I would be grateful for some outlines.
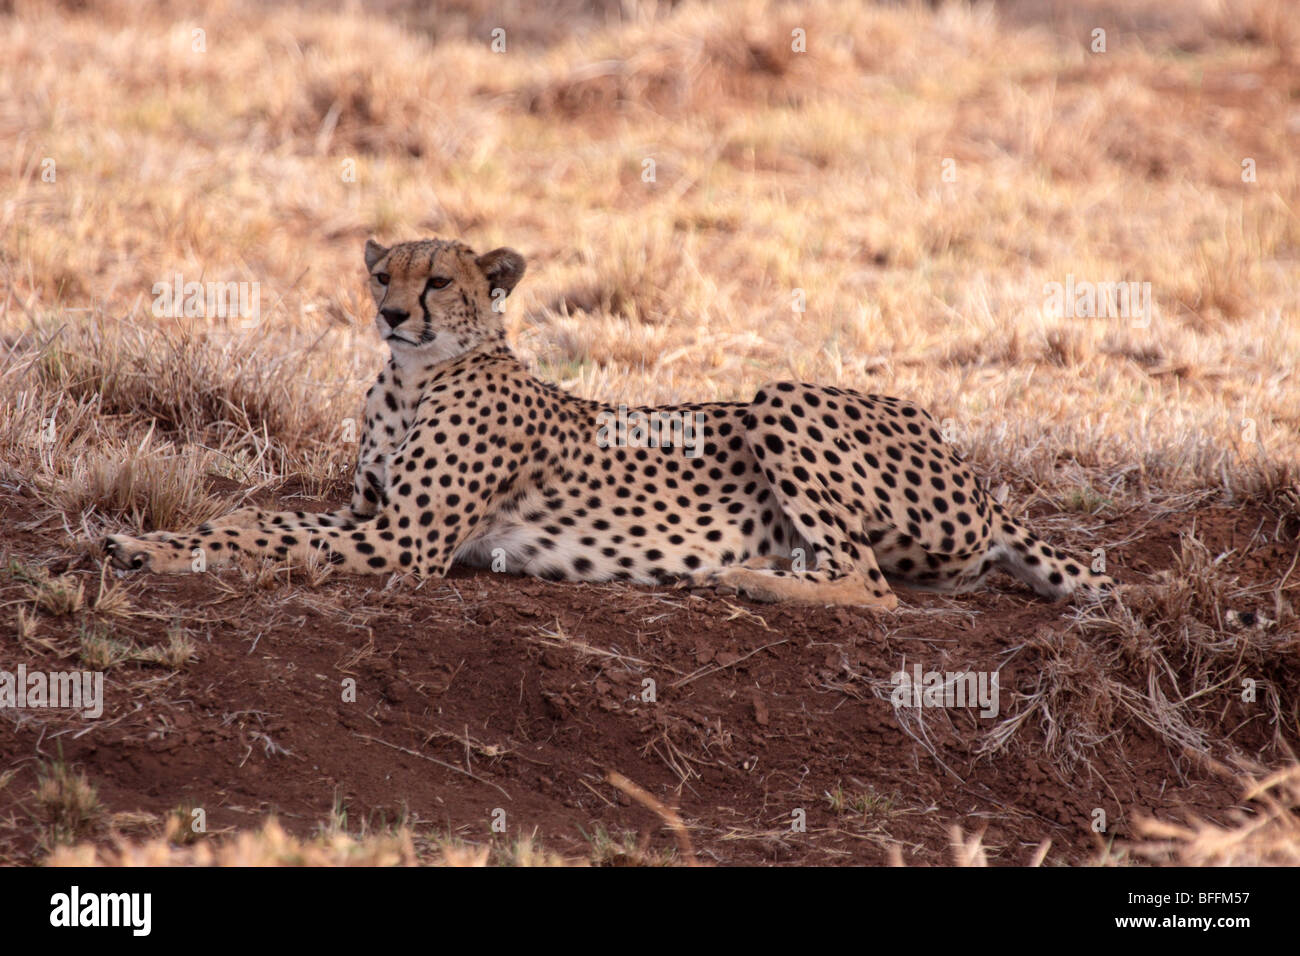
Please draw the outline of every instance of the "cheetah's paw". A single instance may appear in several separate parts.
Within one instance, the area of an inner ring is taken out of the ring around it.
[[[124,570],[147,570],[162,573],[191,570],[191,557],[178,538],[168,533],[158,533],[141,537],[119,534],[106,536],[102,549],[114,568]]]
[[[686,576],[687,586],[693,589],[707,589],[721,595],[736,595],[761,603],[772,603],[782,599],[782,595],[772,589],[761,575],[741,566],[727,566],[725,567],[698,571]]]

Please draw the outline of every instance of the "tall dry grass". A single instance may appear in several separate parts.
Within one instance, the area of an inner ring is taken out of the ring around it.
[[[763,381],[786,375],[908,395],[934,409],[980,468],[1045,491],[1078,482],[1073,466],[1094,471],[1112,496],[1223,486],[1230,495],[1277,491],[1300,447],[1295,358],[1299,351],[1294,85],[1296,33],[1280,2],[1128,5],[866,6],[851,2],[571,3],[568,28],[525,8],[465,1],[433,20],[421,5],[393,2],[370,14],[350,4],[13,3],[1,34],[0,134],[14,145],[0,215],[0,272],[7,287],[0,322],[10,344],[33,317],[68,327],[113,374],[78,378],[80,392],[216,446],[229,442],[268,476],[303,467],[288,444],[328,438],[377,359],[359,261],[363,238],[447,234],[524,249],[532,266],[508,313],[512,335],[541,372],[585,394],[640,401],[744,397]],[[263,324],[221,342],[150,315],[153,283],[188,278],[262,284]],[[1149,329],[1115,318],[1054,318],[1045,307],[1044,285],[1067,279],[1150,282],[1155,310]],[[1106,53],[1090,52],[1090,22],[1110,27]],[[215,375],[229,377],[206,398],[195,395]],[[490,48],[495,27],[505,29],[505,52]],[[806,53],[792,51],[792,31],[804,30]],[[308,423],[314,405],[334,423]]]

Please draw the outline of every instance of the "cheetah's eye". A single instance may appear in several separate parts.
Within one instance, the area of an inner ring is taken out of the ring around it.
[[[375,273],[373,277],[383,286],[388,286],[390,282],[391,276],[385,272],[378,273]]]
[[[430,289],[442,289],[449,285],[451,280],[446,277],[430,277],[426,284],[426,291]]]

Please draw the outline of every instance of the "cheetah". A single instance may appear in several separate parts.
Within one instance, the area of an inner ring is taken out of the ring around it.
[[[391,355],[368,393],[350,503],[336,512],[238,510],[187,533],[110,534],[103,547],[115,568],[186,572],[202,551],[207,566],[246,556],[302,560],[314,553],[347,572],[443,577],[455,562],[559,581],[613,581],[715,588],[756,600],[896,608],[893,585],[952,592],[971,590],[996,565],[1049,599],[1112,586],[1112,579],[1040,540],[996,502],[941,436],[931,416],[908,400],[783,380],[762,386],[750,402],[713,402],[623,411],[696,423],[669,434],[669,442],[612,441],[600,431],[614,407],[572,395],[532,375],[507,345],[501,305],[525,273],[525,258],[508,247],[478,255],[461,241],[432,239],[383,246],[370,239],[363,253],[379,331]]]

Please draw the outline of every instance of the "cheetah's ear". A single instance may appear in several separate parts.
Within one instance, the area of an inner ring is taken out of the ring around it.
[[[368,239],[365,247],[364,256],[365,262],[368,271],[373,270],[374,266],[388,253],[389,249],[376,242],[372,239]]]
[[[508,295],[524,274],[526,267],[525,258],[515,250],[505,247],[501,247],[480,256],[475,260],[478,266],[488,280],[490,290],[501,289]]]

